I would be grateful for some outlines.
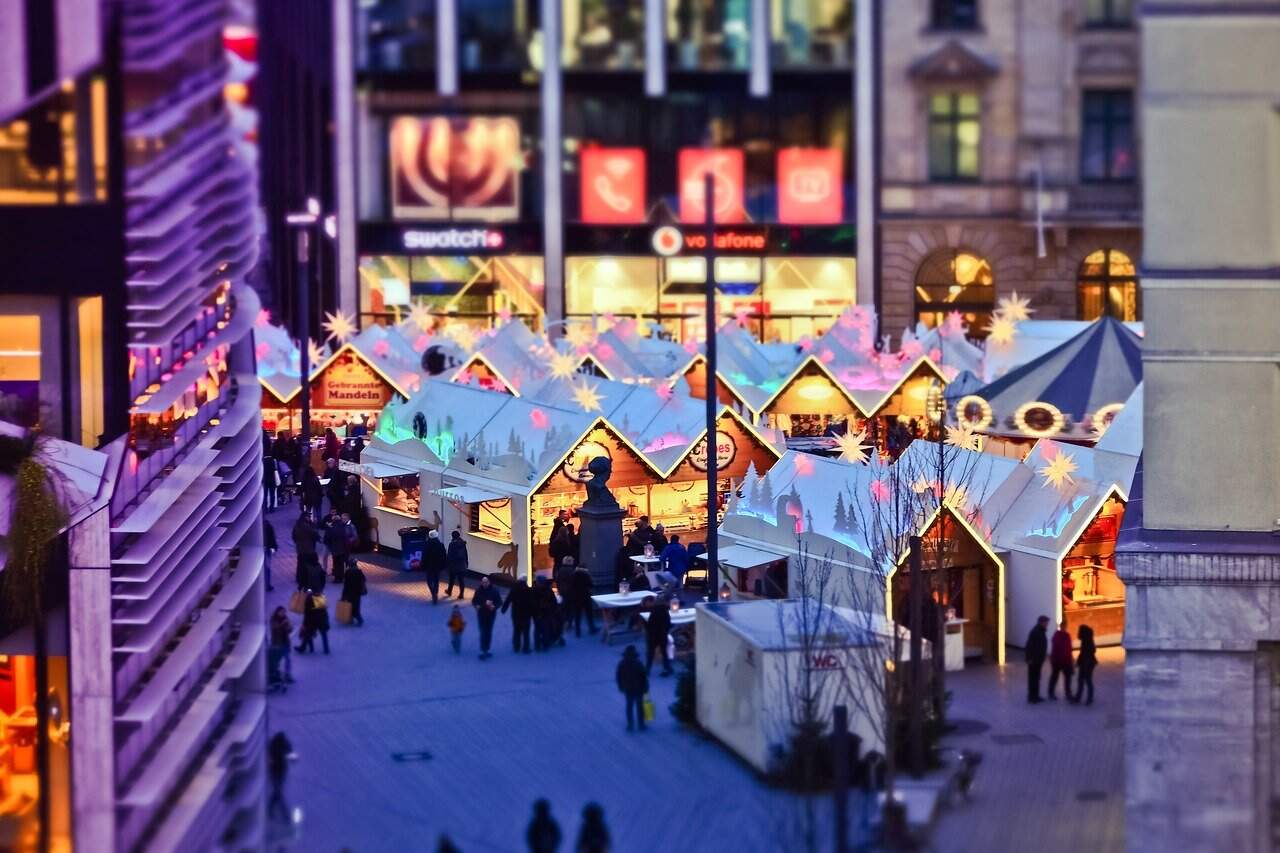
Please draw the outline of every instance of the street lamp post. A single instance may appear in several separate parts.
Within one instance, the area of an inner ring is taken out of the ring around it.
[[[704,184],[704,210],[706,237],[704,252],[706,267],[705,321],[706,325],[706,394],[707,492],[708,510],[706,542],[706,555],[708,570],[707,601],[715,601],[720,582],[718,555],[718,445],[716,433],[716,418],[718,406],[717,353],[716,344],[716,285],[714,269],[715,252],[714,245],[714,176],[708,172]]]
[[[934,379],[930,384],[928,400],[928,416],[934,425],[938,451],[937,458],[937,471],[939,510],[934,585],[939,592],[936,604],[935,647],[933,651],[933,679],[932,702],[936,719],[942,721],[945,708],[945,641],[946,619],[942,590],[947,588],[945,569],[947,535],[946,502],[946,476],[945,435],[947,406],[943,385]]]
[[[301,417],[300,436],[304,467],[311,464],[310,427],[310,312],[310,247],[312,230],[320,220],[320,202],[312,197],[307,200],[306,210],[286,215],[286,224],[297,231],[296,258],[296,331],[299,341],[300,357],[299,361]]]

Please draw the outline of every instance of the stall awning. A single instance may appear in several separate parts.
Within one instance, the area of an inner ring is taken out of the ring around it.
[[[786,555],[776,553],[742,545],[735,544],[727,546],[718,550],[718,558],[720,563],[735,569],[745,570],[769,564],[777,561],[786,559]],[[706,553],[698,554],[696,559],[707,560]]]
[[[447,486],[432,491],[432,493],[448,500],[469,504],[502,499],[506,496],[473,486],[459,485],[457,486]]]
[[[369,479],[379,479],[416,474],[416,471],[381,462],[359,464],[359,473]]]

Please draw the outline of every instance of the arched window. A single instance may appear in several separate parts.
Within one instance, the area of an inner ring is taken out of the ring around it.
[[[1125,253],[1112,249],[1100,249],[1089,254],[1082,263],[1078,279],[1078,310],[1080,319],[1091,321],[1103,316],[1109,316],[1122,321],[1136,321],[1140,319],[1139,289],[1134,262]]]
[[[984,337],[994,305],[993,273],[990,265],[985,259],[964,251],[949,249],[936,252],[926,258],[917,273],[915,287],[916,318],[932,328],[944,322],[948,314],[954,311],[959,312],[969,328],[968,334],[972,337]]]

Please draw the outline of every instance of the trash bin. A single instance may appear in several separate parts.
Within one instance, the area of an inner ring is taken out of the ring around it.
[[[417,526],[399,528],[402,563],[402,571],[414,571],[419,570],[428,535],[428,528]]]

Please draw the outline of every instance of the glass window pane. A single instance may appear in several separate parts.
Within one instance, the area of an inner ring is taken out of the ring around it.
[[[952,95],[945,93],[931,95],[929,103],[929,108],[931,116],[946,116],[951,114],[952,108]]]
[[[929,175],[934,178],[945,178],[954,177],[954,170],[951,157],[952,147],[952,126],[944,123],[935,123],[930,126],[929,133]]]
[[[658,259],[641,257],[579,257],[566,259],[566,312],[570,314],[595,314],[612,313],[616,315],[655,314],[658,303]]]
[[[980,129],[978,122],[974,121],[966,121],[959,124],[957,128],[957,175],[964,177],[977,177],[979,169]]]
[[[1102,285],[1097,284],[1080,284],[1080,319],[1087,321],[1095,320],[1103,315]]]
[[[434,67],[435,47],[435,0],[375,0],[356,3],[357,63],[360,70],[371,71],[428,70]]]
[[[1104,179],[1107,175],[1107,156],[1105,127],[1095,124],[1085,126],[1082,137],[1081,170],[1083,179]]]
[[[617,70],[640,69],[643,65],[644,43],[644,5],[642,0],[563,0],[563,55],[565,66],[572,67]]]
[[[525,4],[520,0],[467,0],[458,3],[459,51],[459,66],[464,71],[503,70],[522,70],[530,67],[530,53],[540,41],[535,35]]]
[[[749,0],[670,0],[667,4],[667,19],[668,61],[671,68],[686,70],[725,69],[746,69],[749,59]]]
[[[771,4],[771,29],[774,45],[774,63],[782,67],[848,67],[852,60],[851,40],[852,36],[853,3],[839,0],[778,0]]]
[[[1112,179],[1128,179],[1135,176],[1135,167],[1133,129],[1131,124],[1127,123],[1113,126],[1111,136],[1111,145],[1108,174]]]
[[[1136,270],[1133,261],[1124,253],[1116,250],[1112,250],[1108,253],[1110,274],[1114,277],[1118,278],[1123,277],[1132,277],[1136,275]]]
[[[975,93],[963,93],[958,96],[958,113],[963,116],[969,117],[979,115],[980,106],[979,101],[979,96]]]

